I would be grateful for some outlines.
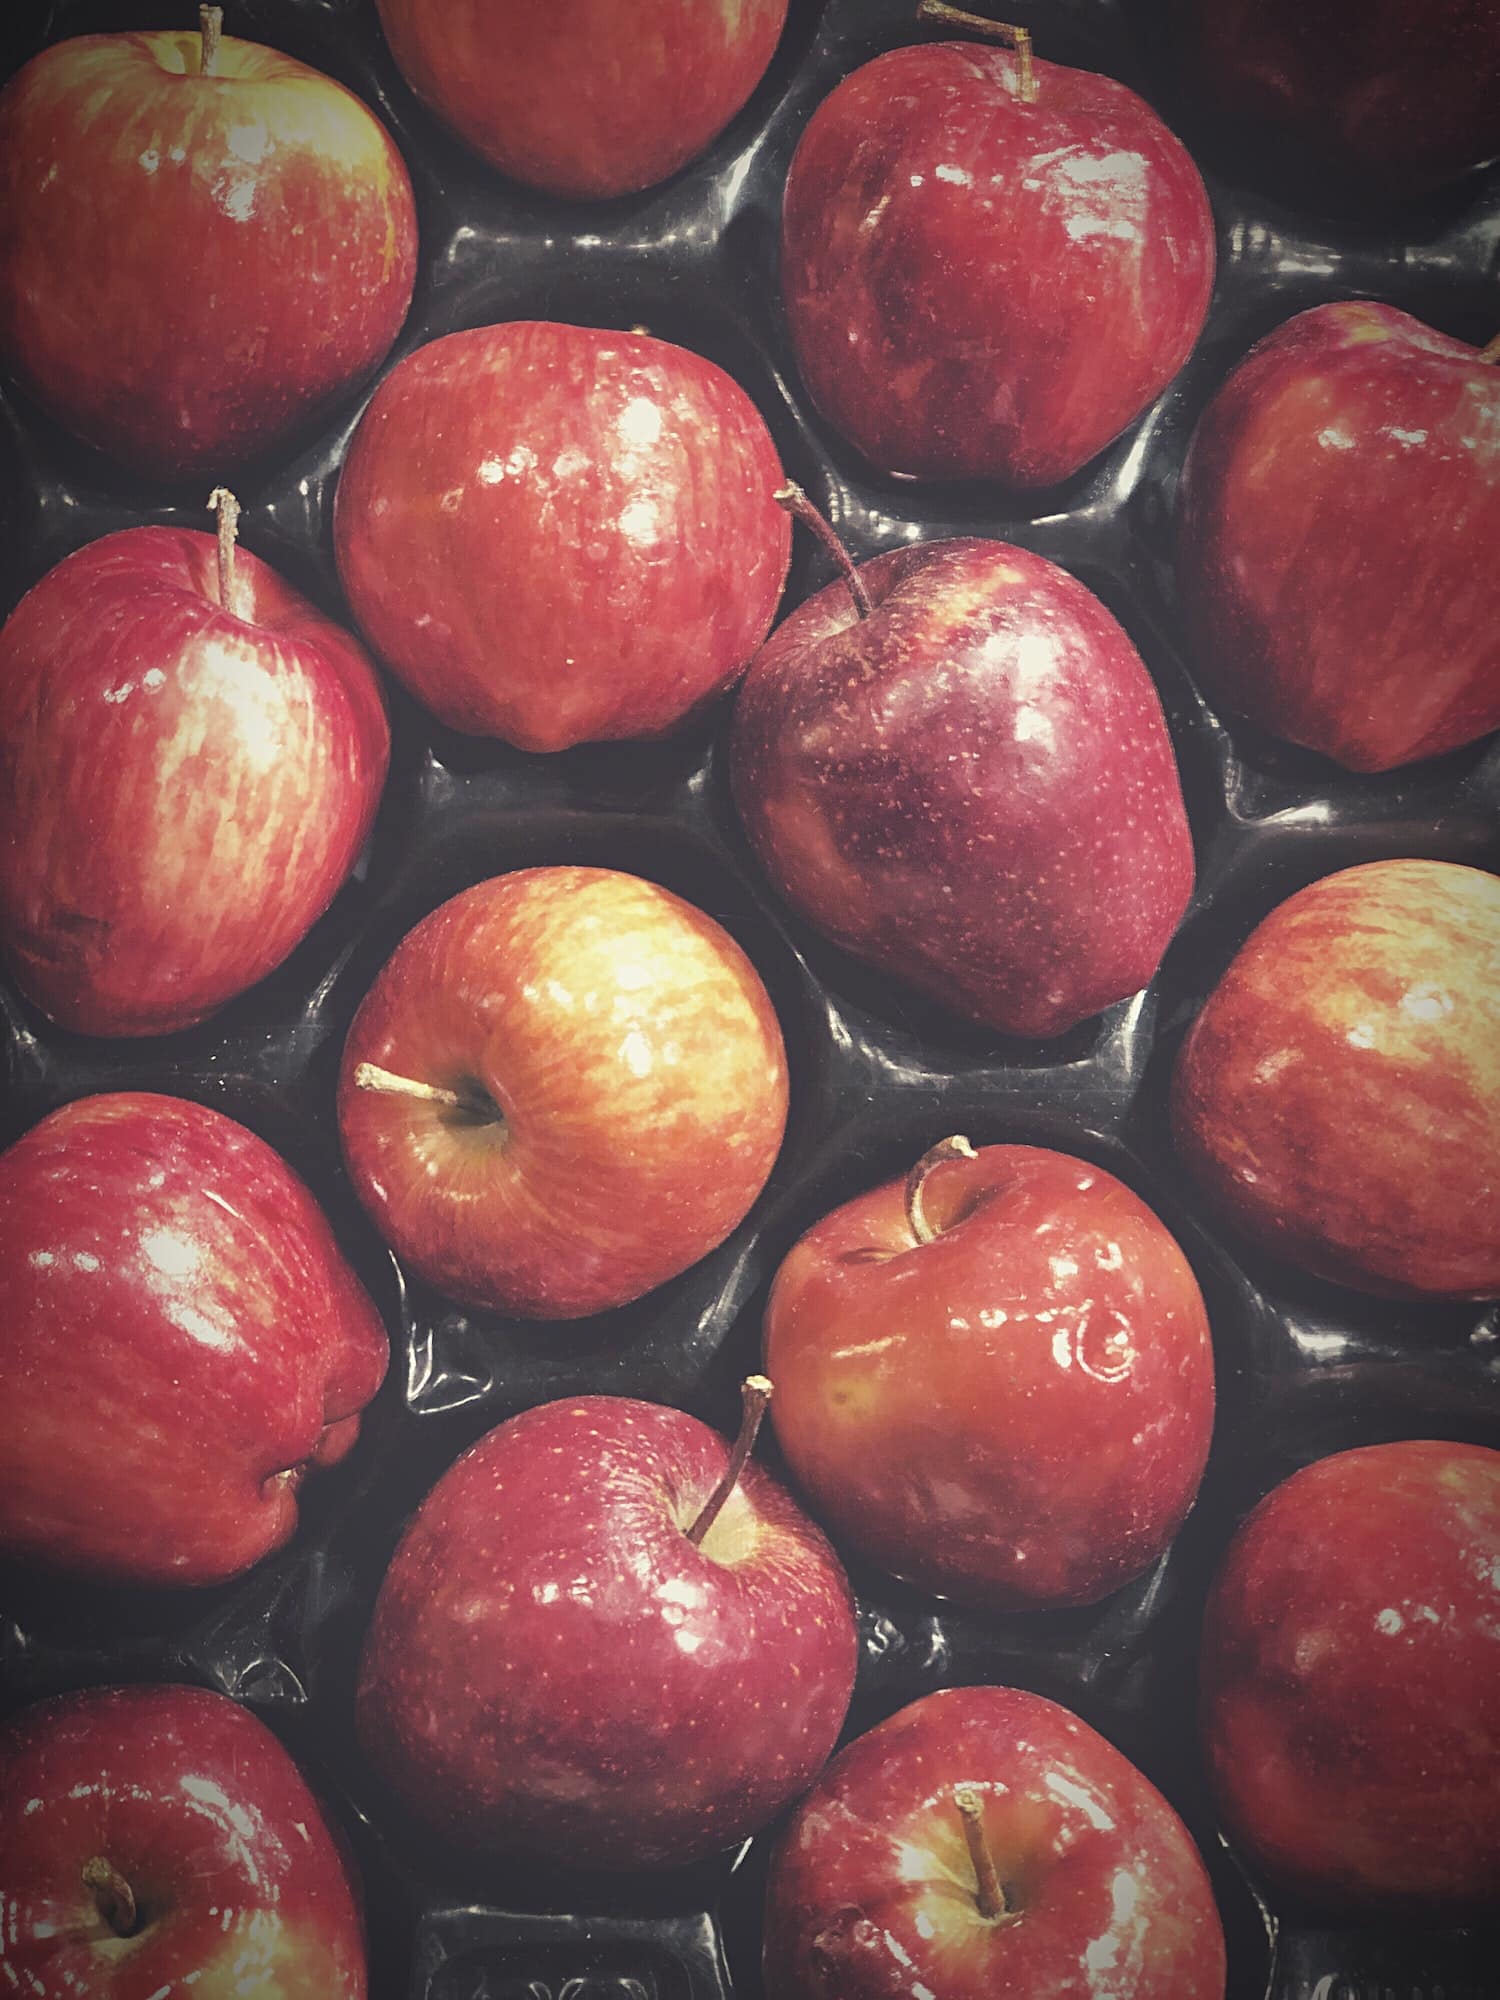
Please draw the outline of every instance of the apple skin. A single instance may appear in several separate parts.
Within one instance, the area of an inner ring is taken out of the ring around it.
[[[74,1031],[118,1037],[168,1033],[196,1023],[279,965],[327,908],[359,855],[374,820],[389,761],[389,729],[377,675],[361,647],[245,549],[235,550],[230,609],[219,602],[216,537],[198,531],[142,526],[107,536],[69,555],[34,586],[0,631],[0,935],[19,986],[51,1019]]]
[[[0,1243],[0,1401],[8,1411],[8,1448],[0,1464],[0,1551],[99,1579],[157,1585],[206,1585],[234,1577],[289,1540],[297,1523],[296,1486],[308,1466],[332,1464],[349,1450],[390,1358],[385,1328],[305,1186],[273,1150],[237,1123],[194,1102],[144,1093],[115,1093],[76,1100],[51,1113],[0,1156],[0,1206],[8,1219]]]
[[[814,1512],[840,1542],[905,1580],[978,1609],[1005,1610],[1094,1601],[1141,1571],[1163,1552],[1193,1503],[1207,1455],[1215,1407],[1212,1349],[1203,1298],[1180,1247],[1147,1205],[1107,1171],[1043,1148],[1000,1145],[934,1166],[923,1183],[924,1217],[935,1238],[920,1243],[909,1224],[903,1180],[895,1180],[835,1210],[799,1240],[777,1272],[764,1321],[765,1368],[778,1389],[771,1413],[788,1466]]]
[[[1193,1023],[1179,1053],[1170,1091],[1176,1149],[1190,1179],[1253,1243],[1316,1275],[1380,1296],[1470,1299],[1500,1294],[1500,882],[1500,877],[1452,863],[1401,859],[1366,864],[1317,880],[1281,904],[1252,932]]]
[[[1329,1914],[1450,1921],[1491,1917],[1500,1895],[1500,1624],[1495,1613],[1500,1572],[1500,1451],[1419,1439],[1360,1448],[1314,1462],[1278,1486],[1238,1529],[1215,1580],[1205,1623],[1201,1667],[1203,1739],[1226,1830],[1255,1868]]]
[[[750,960],[714,920],[657,885],[611,870],[550,866],[492,878],[449,900],[406,935],[361,1005],[346,1041],[337,1111],[350,1178],[380,1232],[405,1263],[440,1292],[462,1303],[544,1319],[577,1318],[627,1302],[657,1287],[715,1249],[744,1218],[768,1179],[783,1137],[789,1099],[785,1051],[774,1008]],[[359,1087],[354,1075],[360,1063],[476,1098],[478,1114]]]
[[[775,1854],[767,1892],[764,1990],[778,2000],[902,2000],[928,1992],[937,2000],[993,2000],[1000,1994],[1084,2000],[1223,2000],[1225,1947],[1211,1887],[1192,1839],[1167,1801],[1112,1745],[1067,1710],[1028,1691],[986,1686],[944,1690],[916,1701],[844,1748],[802,1801]],[[975,1876],[952,1793],[965,1785],[982,1797],[984,1833],[1002,1885],[1020,1915],[1014,1924],[991,1922],[977,1909]]]
[[[521,7],[498,9],[482,0],[453,0],[439,8],[429,0],[377,0],[381,23],[398,66],[417,95],[492,165],[529,186],[572,199],[612,197],[655,186],[702,153],[752,94],[775,52],[787,12],[787,0],[562,0],[544,13]]]
[[[752,1461],[699,1548],[685,1534],[723,1474],[730,1452],[721,1436],[684,1412],[634,1399],[589,1396],[535,1407],[494,1429],[446,1472],[409,1527],[383,1583],[363,1655],[356,1714],[366,1752],[412,1814],[450,1840],[491,1853],[573,1867],[632,1870],[683,1865],[743,1840],[805,1787],[832,1751],[851,1697],[857,1647],[852,1602],[838,1558],[784,1491]]]
[[[900,548],[860,567],[874,610],[861,621],[843,582],[830,585],[787,617],[754,661],[737,698],[731,742],[732,792],[749,840],[778,890],[810,923],[856,957],[889,971],[963,1016],[1016,1036],[1056,1036],[1151,980],[1193,885],[1193,848],[1173,752],[1156,687],[1122,629],[1084,585],[1044,558],[1002,543],[965,539]]]
[[[1260,342],[1225,382],[1199,422],[1182,476],[1177,576],[1196,672],[1211,695],[1276,734],[1361,771],[1382,771],[1466,745],[1500,726],[1500,573],[1491,559],[1500,523],[1500,370],[1475,350],[1386,305],[1362,301],[1321,305],[1298,315]]]
[[[846,77],[814,113],[791,164],[783,211],[782,274],[788,325],[803,380],[820,414],[880,472],[924,479],[990,479],[1026,490],[1058,483],[1098,454],[1163,390],[1190,353],[1206,317],[1216,263],[1213,216],[1193,159],[1143,100],[1115,79],[1037,61],[1037,101],[1021,103],[1011,52],[951,41],[891,50]]]
[[[383,125],[343,86],[274,50],[225,36],[213,76],[201,78],[198,32],[91,35],[59,43],[37,55],[0,94],[0,357],[29,391],[74,433],[150,478],[224,473],[279,446],[379,364],[401,328],[412,296],[418,244],[408,171]]]
[[[0,1730],[0,1879],[6,1883],[6,1923],[0,1939],[0,1968],[18,1992],[89,1995],[90,2000],[144,2000],[152,1993],[191,1993],[194,2000],[244,2000],[249,1993],[277,2000],[364,2000],[368,1984],[359,1888],[317,1800],[278,1739],[253,1715],[222,1695],[182,1685],[113,1687],[54,1698],[21,1711]],[[95,1857],[109,1861],[135,1893],[139,1927],[127,1937],[116,1935],[80,1878]]]
[[[790,563],[790,521],[772,499],[784,476],[764,419],[739,385],[706,359],[651,336],[546,322],[517,322],[452,333],[409,354],[382,382],[354,435],[335,496],[335,538],[340,577],[359,625],[393,672],[444,724],[534,751],[555,751],[584,741],[661,736],[738,676],[770,627]]]

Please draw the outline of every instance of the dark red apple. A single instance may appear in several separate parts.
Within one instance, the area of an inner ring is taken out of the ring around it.
[[[790,526],[773,499],[783,474],[762,416],[738,384],[707,360],[652,336],[541,322],[519,322],[452,333],[412,353],[384,379],[355,433],[336,493],[335,532],[340,575],[356,618],[378,653],[423,703],[449,726],[549,752],[587,740],[659,736],[737,677],[768,630],[788,571]]]
[[[789,1467],[815,1513],[841,1543],[916,1585],[975,1607],[1003,1610],[1095,1600],[1142,1570],[1164,1550],[1193,1503],[1208,1451],[1214,1408],[1213,1352],[1201,1293],[1178,1244],[1150,1209],[1113,1175],[1078,1159],[1039,1148],[943,1142],[911,1173],[838,1208],[800,1239],[778,1271],[764,1319],[765,1367],[778,1387],[773,1419]]]
[[[450,1840],[490,1853],[575,1867],[642,1869],[684,1864],[741,1841],[804,1788],[832,1750],[850,1700],[857,1647],[851,1600],[837,1557],[780,1487],[748,1462],[705,1529],[699,1521],[747,1450],[748,1426],[733,1455],[719,1435],[681,1411],[627,1398],[586,1397],[533,1408],[489,1433],[446,1473],[409,1527],[383,1584],[362,1661],[357,1717],[366,1751],[409,1811]],[[747,1383],[747,1416],[766,1387]]]
[[[1500,726],[1500,566],[1492,559],[1500,532],[1500,369],[1474,348],[1385,305],[1363,301],[1327,304],[1299,314],[1258,344],[1229,377],[1199,422],[1183,473],[1177,574],[1194,667],[1210,695],[1274,733],[1363,771],[1382,771],[1467,744]]]
[[[279,965],[329,905],[366,842],[386,775],[390,736],[378,679],[363,649],[248,551],[229,551],[222,569],[210,534],[144,526],[104,537],[63,560],[28,593],[0,633],[0,941],[22,991],[60,1025],[96,1035],[147,1035],[193,1025]]]
[[[941,1691],[916,1701],[843,1749],[802,1802],[775,1854],[767,1898],[764,1955],[766,1993],[780,2000],[993,2000],[1002,1995],[1068,2000],[1223,2000],[1226,1956],[1213,1893],[1193,1841],[1165,1798],[1113,1746],[1065,1708],[1031,1693],[1009,1688],[971,1687]]]
[[[0,94],[0,358],[33,395],[76,434],[149,476],[218,475],[279,445],[375,367],[395,341],[412,297],[417,245],[412,184],[389,134],[362,102],[330,78],[258,44],[180,31],[82,36],[42,51]]]
[[[554,194],[583,199],[615,196],[655,185],[698,156],[746,102],[770,63],[785,20],[788,0],[557,0],[545,10],[522,6],[496,7],[479,0],[377,0],[381,22],[396,62],[419,97],[487,160],[516,179]]]
[[[1500,878],[1443,861],[1401,860],[1364,864],[1315,881],[1279,906],[1252,932],[1193,1023],[1178,1057],[1172,1088],[1172,1117],[1178,1152],[1193,1183],[1255,1243],[1316,1274],[1378,1295],[1464,1298],[1500,1295]]]
[[[736,702],[731,749],[733,796],[752,846],[780,892],[817,928],[853,954],[929,993],[955,1012],[1010,1034],[1055,1036],[1150,981],[1187,902],[1193,883],[1192,847],[1174,755],[1156,688],[1121,627],[1082,583],[1040,556],[1001,543],[958,539],[891,551],[859,570],[873,609],[861,618],[844,583],[832,584],[788,616],[753,662]]]
[[[1031,489],[1071,475],[1110,443],[1166,386],[1192,350],[1206,316],[1214,273],[1214,218],[1193,160],[1145,102],[1116,79],[1036,61],[1029,100],[1017,55],[972,43],[946,42],[895,49],[854,71],[818,107],[792,160],[783,213],[782,278],[789,327],[801,375],[818,410],[879,472],[923,478],[980,478]]]
[[[1226,1829],[1251,1863],[1283,1892],[1290,1889],[1331,1915],[1440,1922],[1493,1916],[1500,1890],[1500,1451],[1422,1439],[1345,1451],[1307,1466],[1275,1489],[1238,1529],[1215,1581],[1205,1624],[1201,1669],[1203,1738]]]
[[[297,1521],[296,1487],[309,1466],[331,1464],[349,1450],[389,1360],[384,1328],[308,1190],[273,1150],[234,1121],[193,1102],[139,1092],[77,1099],[50,1114],[0,1156],[0,1326],[0,1404],[7,1412],[7,1448],[0,1460],[0,1551],[114,1581],[180,1585],[215,1583],[236,1575],[290,1539]]]
[[[221,1695],[181,1685],[108,1688],[55,1698],[26,1709],[0,1730],[0,1879],[5,1885],[5,1922],[0,1934],[0,1970],[10,1991],[105,2000],[141,2000],[180,1993],[194,2000],[365,2000],[366,1960],[358,1885],[312,1791],[277,1738],[253,1715]]]
[[[709,916],[652,883],[606,869],[555,867],[524,870],[481,883],[446,902],[405,937],[360,1007],[343,1053],[338,1115],[350,1176],[377,1226],[405,1263],[439,1290],[464,1303],[554,1320],[594,1313],[643,1295],[705,1256],[739,1224],[765,1185],[781,1144],[787,1112],[787,1061],[777,1019],[761,980],[739,946]]]

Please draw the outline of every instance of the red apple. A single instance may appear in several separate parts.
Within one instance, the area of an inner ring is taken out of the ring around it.
[[[711,362],[655,337],[570,325],[523,321],[453,333],[410,354],[381,384],[353,438],[335,498],[338,568],[354,614],[373,646],[422,703],[455,729],[498,736],[527,750],[555,750],[588,740],[659,736],[737,677],[768,630],[788,571],[790,525],[772,498],[783,480],[774,445],[760,414],[741,388]]]
[[[42,51],[0,94],[0,357],[39,401],[78,435],[147,475],[219,474],[280,444],[375,367],[396,339],[412,296],[417,250],[414,199],[405,166],[384,128],[362,102],[331,79],[272,49],[226,37],[214,47],[195,31],[80,36]]]
[[[0,1935],[0,1969],[9,1991],[104,2000],[141,2000],[180,1993],[194,2000],[365,2000],[366,1962],[358,1886],[312,1791],[277,1738],[249,1712],[217,1693],[171,1685],[118,1687],[55,1698],[26,1709],[0,1730],[0,1879],[5,1885],[6,1920]]]
[[[459,1302],[552,1320],[592,1314],[643,1295],[705,1256],[739,1224],[765,1185],[781,1144],[788,1102],[784,1045],[770,999],[744,952],[710,917],[660,887],[626,874],[591,867],[533,868],[483,882],[446,902],[404,938],[357,1012],[343,1056],[338,1116],[351,1178],[378,1228],[410,1269]]]
[[[1144,101],[1116,79],[1037,61],[1033,101],[1027,101],[1017,56],[973,43],[948,42],[894,49],[855,71],[819,106],[799,144],[786,185],[781,267],[788,323],[801,375],[818,410],[879,472],[923,478],[984,478],[1027,489],[1061,481],[1106,447],[1165,387],[1191,351],[1206,317],[1214,271],[1214,222],[1193,160]]]
[[[232,552],[224,599],[213,537],[193,530],[144,526],[107,536],[64,559],[32,589],[0,631],[0,935],[20,988],[53,1019],[71,1029],[102,1035],[155,1035],[192,1025],[276,968],[322,914],[356,861],[374,818],[389,759],[389,730],[376,674],[360,646],[247,551]]]
[[[634,192],[662,181],[699,155],[741,108],[762,77],[774,53],[787,12],[787,0],[562,0],[543,11],[518,5],[498,8],[479,0],[377,0],[381,22],[396,62],[419,97],[487,160],[516,179],[554,194],[585,199]]]
[[[331,1464],[349,1449],[389,1361],[385,1330],[307,1189],[272,1149],[235,1122],[196,1103],[152,1094],[122,1093],[82,1098],[56,1110],[0,1155],[0,1326],[0,1404],[7,1412],[8,1446],[0,1461],[0,1551],[98,1577],[149,1584],[202,1585],[235,1576],[290,1539],[297,1522],[296,1487],[309,1466]]]
[[[576,1867],[643,1869],[683,1864],[740,1842],[801,1791],[831,1752],[850,1700],[857,1648],[852,1603],[837,1557],[779,1486],[748,1462],[697,1544],[689,1535],[754,1436],[749,1426],[732,1456],[720,1436],[683,1412],[630,1398],[586,1397],[533,1408],[489,1433],[446,1473],[410,1525],[383,1584],[362,1661],[357,1714],[365,1749],[411,1813],[450,1840],[491,1853]]]
[[[957,540],[894,550],[859,569],[872,609],[861,618],[844,583],[833,583],[786,619],[752,663],[735,710],[730,765],[735,802],[753,847],[780,892],[816,927],[857,957],[893,973],[968,1018],[1018,1036],[1054,1036],[1143,986],[1153,975],[1193,888],[1193,851],[1173,752],[1156,687],[1122,629],[1083,584],[1040,556],[997,542]]]
[[[1279,906],[1252,933],[1213,991],[1181,1048],[1172,1085],[1172,1116],[1178,1151],[1190,1178],[1253,1242],[1316,1274],[1380,1295],[1490,1299],[1500,1288],[1500,878],[1443,861],[1403,860],[1364,864],[1315,881]]]
[[[1455,748],[1500,727],[1500,568],[1492,558],[1500,529],[1500,370],[1477,351],[1392,308],[1371,302],[1339,302],[1302,312],[1259,343],[1226,381],[1198,424],[1183,475],[1177,577],[1196,670],[1210,694],[1272,732],[1364,771],[1384,770]]]
[[[774,1424],[789,1466],[815,1513],[844,1545],[919,1586],[975,1607],[1000,1610],[1094,1601],[1139,1572],[1163,1552],[1193,1503],[1207,1455],[1214,1410],[1213,1354],[1202,1296],[1179,1246],[1150,1209],[1110,1173],[1064,1154],[1016,1145],[971,1150],[959,1139],[934,1148],[911,1173],[838,1208],[799,1240],[776,1275],[763,1328],[767,1371],[778,1385]]]
[[[1216,1579],[1206,1617],[1201,1668],[1204,1741],[1226,1828],[1256,1868],[1331,1914],[1450,1921],[1494,1915],[1500,1888],[1500,1451],[1422,1439],[1346,1451],[1309,1465],[1276,1488],[1239,1528]]]
[[[1226,1952],[1212,1891],[1193,1841],[1168,1803],[1112,1745],[1067,1710],[1032,1693],[1009,1688],[973,1687],[937,1692],[905,1708],[842,1750],[798,1808],[773,1860],[766,1912],[765,1991],[778,2000],[994,2000],[1001,1994],[1065,2000],[1223,2000]]]

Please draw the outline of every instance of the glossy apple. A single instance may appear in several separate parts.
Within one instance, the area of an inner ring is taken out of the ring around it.
[[[6,1923],[0,1934],[0,1970],[13,1990],[117,2000],[180,1992],[199,2000],[244,2000],[250,1993],[285,2000],[362,2000],[368,1988],[358,1886],[314,1795],[280,1742],[255,1716],[221,1695],[181,1685],[110,1687],[56,1698],[25,1709],[0,1730],[0,1878],[6,1885]]]
[[[276,51],[226,36],[214,47],[195,31],[80,36],[42,51],[0,94],[0,357],[28,390],[71,430],[147,476],[217,475],[280,444],[379,364],[401,327],[413,292],[417,243],[411,180],[387,132],[362,102],[334,81]]]
[[[386,663],[445,724],[541,752],[590,740],[659,736],[736,678],[769,628],[788,569],[790,525],[772,498],[783,479],[773,442],[757,409],[736,382],[707,360],[649,335],[541,322],[518,322],[452,333],[413,352],[383,380],[356,432],[336,491],[335,534],[340,577],[359,625]]]
[[[709,916],[656,885],[609,869],[533,868],[483,882],[449,900],[405,937],[360,1007],[345,1046],[337,1111],[351,1179],[379,1229],[409,1268],[459,1302],[547,1319],[580,1317],[639,1297],[707,1255],[742,1221],[766,1182],[781,1144],[787,1109],[787,1061],[777,1019],[760,979],[740,948]]]
[[[1042,557],[998,542],[958,540],[912,546],[879,557],[859,570],[873,609],[861,618],[844,583],[832,584],[788,616],[753,662],[736,702],[731,749],[733,796],[753,848],[782,895],[825,936],[967,1017],[1017,1036],[1058,1035],[1151,979],[1193,888],[1193,853],[1177,770],[1157,690],[1123,630],[1084,585]]]
[[[1500,368],[1469,346],[1385,305],[1361,300],[1324,305],[1299,314],[1258,344],[1226,381],[1199,422],[1183,473],[1177,575],[1194,667],[1210,695],[1275,733],[1362,771],[1384,770],[1469,743],[1500,726],[1500,570],[1491,559],[1500,525]]]
[[[765,1367],[778,1388],[773,1421],[790,1469],[813,1511],[844,1546],[923,1588],[976,1607],[1003,1610],[1095,1600],[1142,1570],[1165,1550],[1194,1500],[1208,1450],[1214,1410],[1213,1356],[1203,1299],[1184,1255],[1152,1210],[1107,1171],[1043,1148],[947,1143],[933,1149],[910,1174],[849,1202],[816,1224],[789,1253],[774,1281],[764,1324]]]
[[[1201,1672],[1203,1737],[1226,1829],[1259,1872],[1331,1914],[1439,1922],[1491,1916],[1500,1897],[1500,1637],[1500,1451],[1420,1439],[1345,1451],[1302,1468],[1265,1498],[1236,1533],[1213,1586],[1204,1632]]]
[[[8,1447],[0,1461],[0,1548],[8,1555],[112,1580],[179,1585],[214,1583],[236,1575],[288,1540],[297,1524],[296,1488],[308,1467],[331,1464],[349,1450],[389,1360],[384,1328],[307,1189],[273,1150],[234,1121],[193,1102],[141,1092],[83,1097],[52,1112],[0,1156],[0,1325],[0,1400],[7,1412]]]
[[[450,1840],[491,1853],[576,1867],[637,1869],[681,1865],[739,1842],[803,1789],[831,1752],[850,1700],[857,1649],[852,1604],[837,1557],[780,1487],[751,1461],[697,1545],[688,1536],[731,1468],[725,1440],[688,1414],[632,1398],[584,1397],[536,1407],[490,1432],[446,1473],[410,1525],[381,1588],[361,1667],[357,1717],[366,1751],[409,1811]]]
[[[783,207],[782,276],[788,323],[802,378],[818,410],[879,472],[925,478],[979,478],[1030,489],[1063,480],[1107,446],[1167,385],[1194,346],[1206,315],[1214,274],[1214,225],[1205,190],[1190,156],[1145,102],[1116,79],[1036,61],[1034,101],[1025,102],[1016,55],[976,43],[944,42],[891,50],[847,76],[816,110],[792,161]]]
[[[376,673],[361,647],[246,550],[231,551],[225,602],[214,537],[194,530],[143,526],[104,537],[69,556],[35,584],[0,632],[0,941],[22,991],[61,1026],[97,1035],[156,1035],[192,1025],[276,968],[322,914],[354,864],[374,818],[389,760],[389,731]]]
[[[1252,932],[1193,1023],[1178,1057],[1172,1088],[1172,1119],[1179,1154],[1191,1179],[1253,1242],[1316,1274],[1371,1292],[1395,1296],[1490,1298],[1500,1289],[1500,878],[1450,863],[1401,859],[1367,864],[1317,880],[1281,904]]]
[[[984,1686],[945,1690],[918,1700],[844,1748],[800,1805],[773,1859],[766,1909],[764,1990],[778,2000],[895,2000],[896,1995],[931,1994],[934,2000],[993,2000],[1000,1994],[1079,2000],[1223,2000],[1226,1956],[1213,1893],[1193,1841],[1167,1801],[1114,1747],[1065,1708],[1024,1690]],[[981,1870],[957,1799],[967,1795],[981,1847],[997,1877],[985,1909]]]
[[[785,20],[788,0],[563,0],[543,11],[525,7],[496,8],[482,0],[377,0],[381,22],[396,62],[419,97],[487,160],[510,176],[547,192],[577,199],[617,196],[655,185],[698,156],[746,102],[770,63]]]

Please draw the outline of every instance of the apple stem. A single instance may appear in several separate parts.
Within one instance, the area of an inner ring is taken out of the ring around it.
[[[470,1102],[454,1090],[398,1075],[370,1062],[361,1062],[355,1066],[353,1080],[356,1088],[437,1103],[455,1109],[469,1109]]]
[[[946,0],[920,0],[917,12],[917,20],[963,28],[1003,42],[1014,50],[1017,59],[1018,97],[1023,104],[1036,103],[1038,93],[1034,67],[1032,38],[1029,30],[1023,27],[991,21],[946,4]]]
[[[223,21],[223,7],[214,5],[201,5],[199,11],[201,46],[200,75],[211,76],[215,74]]]
[[[1498,333],[1480,350],[1479,359],[1483,362],[1500,364],[1500,333]]]
[[[976,1154],[968,1139],[961,1135],[953,1135],[939,1142],[923,1154],[908,1174],[905,1187],[905,1205],[908,1224],[917,1244],[924,1244],[932,1241],[939,1232],[935,1231],[926,1219],[922,1201],[924,1185],[934,1169],[946,1161],[958,1158],[975,1158]]]
[[[754,1445],[764,1414],[772,1395],[772,1382],[764,1376],[751,1375],[742,1384],[742,1417],[740,1429],[722,1477],[687,1532],[687,1538],[695,1547],[700,1545],[736,1486]]]
[[[129,1883],[107,1859],[95,1856],[85,1863],[81,1872],[83,1883],[92,1893],[100,1915],[117,1937],[129,1937],[135,1929],[138,1915],[135,1898]]]
[[[798,484],[789,481],[772,496],[777,504],[811,529],[833,557],[849,590],[861,621],[870,615],[872,607],[867,590],[852,559],[834,529],[816,508]]]
[[[234,558],[237,530],[241,509],[236,497],[225,487],[216,487],[208,498],[208,510],[217,513],[218,567],[218,587],[220,604],[227,611],[233,610]]]
[[[1014,1913],[1010,1910],[984,1833],[982,1801],[978,1792],[970,1786],[958,1786],[954,1792],[954,1802],[962,1818],[964,1833],[977,1883],[976,1903],[981,1916],[989,1921],[1014,1920]]]

